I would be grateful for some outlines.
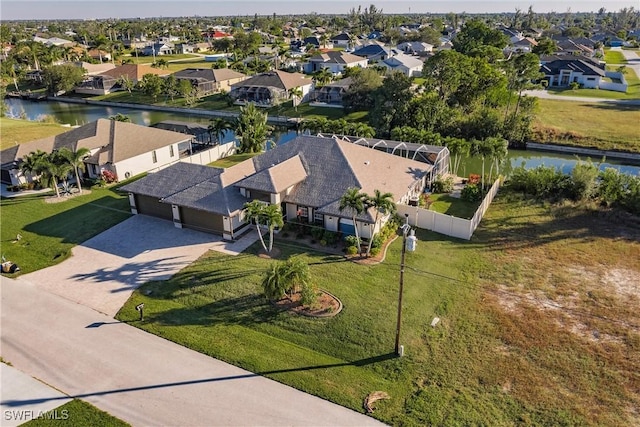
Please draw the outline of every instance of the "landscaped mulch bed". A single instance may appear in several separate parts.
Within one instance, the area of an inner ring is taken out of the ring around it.
[[[301,302],[301,293],[295,293],[290,297],[286,297],[273,303],[281,309],[291,311],[295,313],[311,317],[332,317],[338,314],[342,308],[342,303],[337,297],[323,290],[319,290],[316,302],[311,306],[303,306]]]

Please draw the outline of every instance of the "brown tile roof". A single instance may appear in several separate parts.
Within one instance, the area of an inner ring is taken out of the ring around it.
[[[300,155],[296,155],[284,161],[259,172],[244,179],[236,183],[236,186],[271,193],[273,194],[282,192],[307,178],[307,174]]]
[[[232,87],[252,86],[257,87],[273,87],[281,89],[288,90],[293,88],[312,84],[313,80],[300,73],[290,73],[278,70],[260,74],[249,78],[241,82],[232,85]]]
[[[124,64],[122,65],[102,73],[99,75],[105,75],[117,79],[125,75],[134,82],[140,81],[145,74],[153,74],[161,76],[167,75],[171,73],[169,70],[163,70],[151,67],[150,65],[144,64]]]

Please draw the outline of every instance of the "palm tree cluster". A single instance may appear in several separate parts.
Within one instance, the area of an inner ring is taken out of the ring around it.
[[[76,183],[80,192],[82,191],[80,176],[79,171],[85,171],[85,166],[83,161],[91,152],[86,148],[80,148],[75,151],[70,150],[69,148],[64,147],[51,153],[46,153],[40,150],[31,153],[24,157],[19,167],[20,171],[25,175],[29,175],[32,179],[37,178],[42,186],[48,186],[53,187],[58,198],[60,194],[58,186],[60,179],[63,183],[63,187],[68,188],[67,180],[70,173],[74,172]]]
[[[389,193],[383,193],[376,189],[373,196],[366,194],[356,187],[350,187],[343,195],[340,200],[339,211],[347,211],[351,213],[358,250],[360,250],[361,244],[358,228],[356,220],[357,216],[372,208],[375,210],[375,217],[372,231],[367,248],[366,256],[370,256],[372,244],[375,236],[375,226],[378,222],[380,214],[392,214],[397,210],[393,198],[393,194]]]
[[[244,205],[245,221],[255,224],[258,235],[264,251],[269,253],[273,250],[274,232],[275,228],[281,228],[284,224],[281,210],[278,205],[264,203],[258,200],[254,200]],[[269,231],[269,247],[266,246],[260,227],[262,225],[267,226]]]
[[[284,262],[276,262],[272,263],[265,275],[262,283],[266,298],[273,300],[280,300],[286,295],[290,297],[301,290],[302,296],[302,304],[307,305],[312,304],[315,299],[315,291],[311,282],[311,278],[308,265],[303,260],[298,257],[292,257]]]

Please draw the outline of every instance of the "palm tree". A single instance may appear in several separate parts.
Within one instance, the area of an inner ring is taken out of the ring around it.
[[[232,130],[233,128],[233,124],[224,118],[211,118],[208,127],[208,131],[210,135],[215,135],[215,138],[218,143],[221,143],[227,131]]]
[[[331,82],[333,78],[333,74],[328,68],[324,67],[323,67],[315,73],[313,78],[316,82],[317,87],[321,87]]]
[[[267,124],[267,114],[258,110],[254,103],[250,103],[240,109],[240,114],[236,119],[234,129],[237,137],[240,141],[240,146],[238,151],[241,153],[257,153],[263,151],[267,138],[271,133],[272,127]]]
[[[476,140],[472,143],[473,147],[474,154],[480,155],[482,159],[482,189],[484,192],[485,185],[484,180],[485,182],[485,161],[486,157],[491,155],[493,148],[489,141],[486,139],[484,140]]]
[[[111,120],[115,121],[131,123],[131,118],[128,116],[121,113],[117,113],[116,115],[109,116],[108,118]]]
[[[37,175],[41,174],[42,170],[43,160],[49,155],[41,150],[37,150],[36,152],[32,152],[25,156],[23,158],[19,166],[19,170],[21,171],[23,175],[29,175],[33,179]]]
[[[300,257],[295,256],[288,259],[283,266],[282,271],[287,287],[287,291],[291,294],[298,292],[299,289],[309,284],[310,280],[310,276],[308,264],[303,261]]]
[[[289,96],[292,97],[292,102],[294,106],[296,112],[297,114],[297,108],[299,104],[299,100],[301,99],[303,95],[303,90],[299,87],[295,87],[290,89],[289,90]]]
[[[393,194],[388,192],[386,193],[382,193],[376,189],[373,196],[367,198],[365,205],[367,207],[374,208],[376,212],[375,216],[374,225],[374,231],[378,221],[380,213],[389,214],[395,212],[396,208],[395,204],[393,200]],[[370,254],[371,247],[375,234],[375,232],[371,235],[367,249],[367,256],[371,255]]]
[[[244,208],[245,221],[250,222],[254,222],[257,230],[260,241],[265,252],[268,252],[267,247],[264,241],[260,227],[260,223],[264,221],[264,203],[257,200],[253,200],[253,201],[245,203]]]
[[[269,253],[273,250],[274,232],[275,228],[281,228],[284,224],[281,211],[280,206],[274,204],[270,204],[263,208],[263,217],[268,227],[269,231],[269,246],[268,251]]]
[[[491,137],[487,139],[487,143],[491,146],[491,150],[490,154],[491,162],[489,176],[489,182],[492,183],[492,173],[494,166],[497,175],[499,170],[500,163],[505,159],[508,153],[508,142],[506,139],[497,137]]]
[[[358,248],[360,248],[360,239],[357,226],[356,217],[365,211],[365,205],[364,201],[368,198],[365,193],[361,193],[359,188],[355,187],[350,187],[343,195],[340,200],[339,209],[341,213],[344,210],[350,211],[352,215],[352,219],[355,231],[355,235]]]
[[[84,159],[89,156],[90,152],[88,148],[84,147],[78,148],[75,152],[65,147],[59,150],[60,155],[62,155],[72,167],[74,171],[79,192],[82,194],[81,179],[80,181],[79,170],[85,171],[86,167],[84,163]]]
[[[465,139],[452,137],[446,137],[445,140],[445,146],[449,149],[450,155],[450,172],[457,176],[459,167],[462,157],[467,157],[469,154],[471,149],[471,145],[469,141]]]
[[[283,274],[282,264],[274,261],[269,267],[262,282],[262,286],[266,297],[270,300],[279,300],[283,298],[287,291],[287,284]]]

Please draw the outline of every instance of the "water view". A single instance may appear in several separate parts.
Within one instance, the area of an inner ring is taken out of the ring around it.
[[[164,120],[189,121],[207,125],[210,118],[204,116],[115,107],[75,104],[54,101],[34,102],[17,99],[7,99],[8,111],[8,116],[24,118],[35,121],[50,117],[59,123],[69,124],[74,126],[86,124],[101,118],[106,118],[120,113],[129,116],[133,123],[149,126]],[[587,157],[528,150],[515,150],[511,149],[499,172],[507,176],[515,168],[522,165],[526,168],[534,168],[541,165],[559,168],[566,173],[570,171],[578,161],[587,161]],[[635,165],[608,159],[592,158],[591,161],[602,169],[611,167],[628,174],[640,175],[640,165]],[[466,176],[470,173],[482,173],[482,161],[478,158],[469,158],[462,164],[458,173],[462,176]],[[283,127],[276,127],[272,137],[277,144],[285,143],[296,136],[296,132]],[[235,137],[234,133],[230,131],[225,134],[224,142],[233,141]],[[490,166],[488,158],[485,164],[485,172],[488,172]]]

